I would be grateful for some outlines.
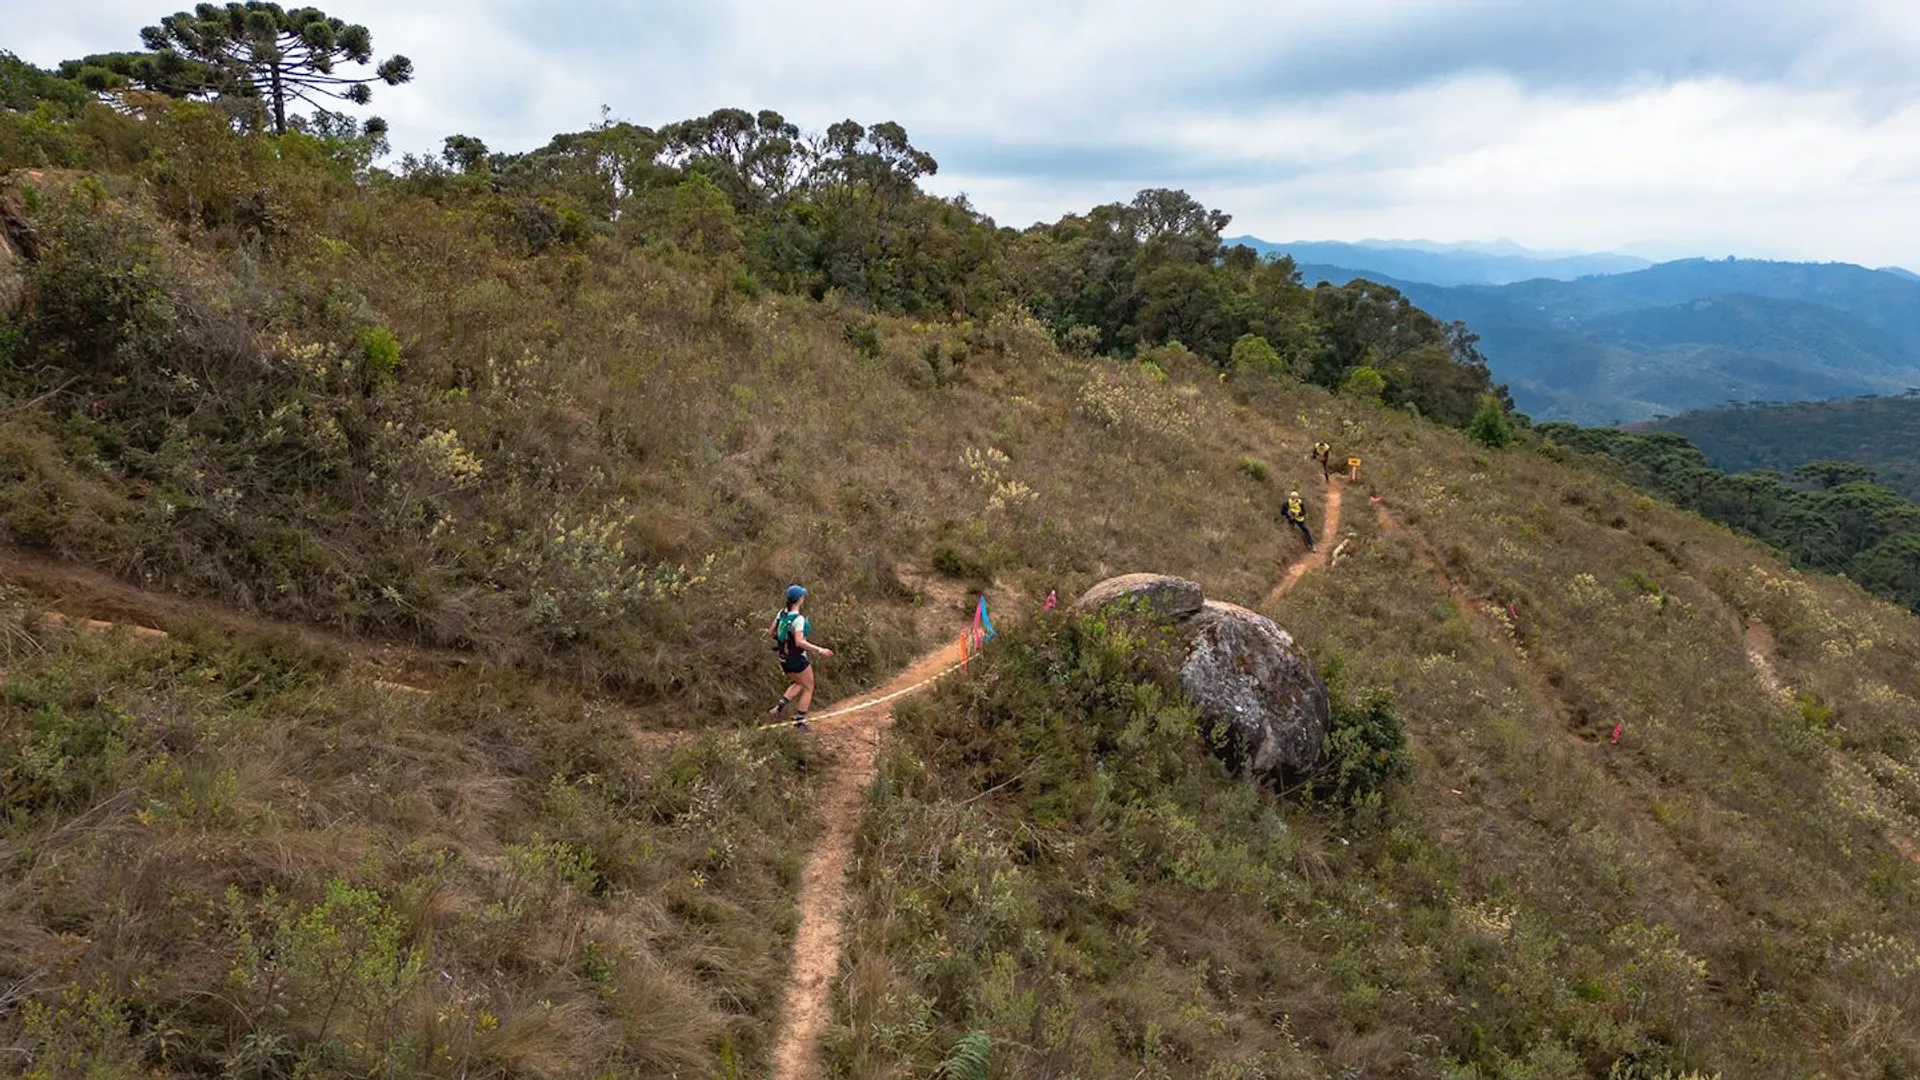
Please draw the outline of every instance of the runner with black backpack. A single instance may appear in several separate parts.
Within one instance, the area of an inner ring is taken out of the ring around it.
[[[808,731],[807,717],[813,695],[815,680],[809,653],[827,659],[834,655],[832,650],[814,644],[806,639],[811,625],[800,611],[808,592],[803,586],[794,583],[786,591],[786,606],[776,617],[769,629],[774,649],[790,682],[779,701],[768,712],[769,717],[783,719],[788,703],[795,703],[794,726],[801,731]]]

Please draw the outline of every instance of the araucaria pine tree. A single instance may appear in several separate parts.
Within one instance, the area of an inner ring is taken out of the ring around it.
[[[227,78],[223,93],[256,97],[270,106],[273,129],[279,135],[287,131],[287,106],[290,99],[325,110],[327,101],[366,104],[374,81],[396,86],[412,79],[412,61],[396,54],[378,64],[369,76],[342,75],[335,67],[344,61],[363,66],[373,62],[372,34],[364,25],[346,23],[312,7],[286,8],[276,3],[251,0],[244,3],[200,4],[191,12],[178,12],[141,31],[143,43],[157,54],[173,53],[223,72]]]

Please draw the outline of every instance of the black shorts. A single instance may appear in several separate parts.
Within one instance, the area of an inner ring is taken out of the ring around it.
[[[810,659],[804,652],[794,657],[782,657],[780,662],[783,672],[792,675],[806,671],[810,666]]]

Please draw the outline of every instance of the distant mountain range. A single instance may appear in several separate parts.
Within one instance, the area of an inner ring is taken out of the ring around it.
[[[1798,401],[1902,392],[1920,384],[1920,277],[1899,269],[1873,270],[1849,264],[1687,259],[1625,272],[1558,280],[1544,276],[1502,284],[1441,284],[1364,267],[1310,261],[1302,256],[1328,245],[1268,245],[1295,256],[1304,280],[1344,284],[1359,277],[1394,287],[1443,320],[1464,320],[1481,338],[1480,346],[1496,376],[1511,387],[1520,408],[1536,418],[1598,424],[1644,420],[1734,401]],[[1410,253],[1451,261],[1479,253],[1431,253],[1402,248],[1393,257],[1410,260]],[[1537,263],[1565,265],[1566,259],[1525,256]],[[1364,245],[1332,245],[1364,253]]]
[[[1348,268],[1368,276],[1381,275],[1397,279],[1436,285],[1498,285],[1537,278],[1569,280],[1588,275],[1630,272],[1654,265],[1648,260],[1629,255],[1534,252],[1511,242],[1448,244],[1417,240],[1271,243],[1247,235],[1225,240],[1228,245],[1243,244],[1265,254],[1283,253],[1291,255],[1297,263]]]

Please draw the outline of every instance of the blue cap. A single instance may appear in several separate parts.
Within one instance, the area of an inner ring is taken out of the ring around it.
[[[801,585],[795,584],[789,586],[786,591],[786,601],[789,605],[795,602],[807,594],[807,590]]]

